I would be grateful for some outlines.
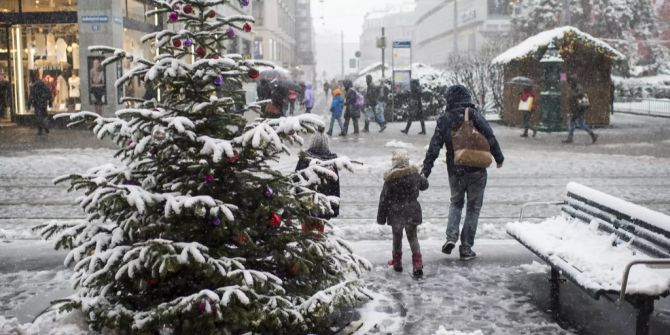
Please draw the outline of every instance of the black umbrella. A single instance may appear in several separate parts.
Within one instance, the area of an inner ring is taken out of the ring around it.
[[[535,85],[532,79],[523,76],[519,76],[511,79],[508,83],[508,84],[526,86],[531,86],[531,87]]]

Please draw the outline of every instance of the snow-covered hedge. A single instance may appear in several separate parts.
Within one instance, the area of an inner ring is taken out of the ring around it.
[[[632,78],[626,78],[615,76],[611,76],[615,86],[615,96],[617,100],[625,100],[651,98],[655,98],[659,99],[664,98],[670,98],[670,75],[657,75],[659,76]]]

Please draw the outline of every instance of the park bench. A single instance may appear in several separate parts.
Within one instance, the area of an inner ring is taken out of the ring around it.
[[[636,335],[649,335],[649,321],[654,309],[655,300],[670,295],[670,216],[634,204],[576,183],[568,183],[567,193],[563,201],[523,204],[519,222],[509,223],[506,228],[507,232],[551,267],[550,285],[552,301],[559,303],[559,285],[563,275],[595,300],[601,297],[619,304],[625,301],[637,309]],[[541,205],[561,205],[562,215],[539,223],[522,222],[525,208]]]

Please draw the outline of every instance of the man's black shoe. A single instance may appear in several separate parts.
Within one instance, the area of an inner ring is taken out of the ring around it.
[[[446,254],[451,254],[452,251],[455,247],[455,242],[451,241],[447,241],[442,247],[442,252]]]
[[[409,132],[406,130],[401,130],[401,133],[407,134]]]
[[[464,261],[465,261],[473,259],[477,256],[475,252],[472,250],[470,246],[461,245],[460,247],[459,245],[460,259]]]

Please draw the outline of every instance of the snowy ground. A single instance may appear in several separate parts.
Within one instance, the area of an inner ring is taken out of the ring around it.
[[[351,241],[356,251],[374,263],[375,269],[366,276],[377,298],[359,309],[367,321],[359,334],[560,334],[633,334],[634,312],[630,307],[617,308],[612,303],[590,300],[568,283],[562,293],[563,306],[559,318],[553,312],[558,309],[549,303],[546,269],[531,254],[505,234],[504,224],[516,220],[520,203],[559,200],[568,181],[575,181],[670,215],[670,120],[614,114],[612,128],[596,130],[601,136],[597,145],[589,145],[587,135],[578,133],[574,146],[559,143],[565,134],[540,134],[534,139],[519,139],[520,130],[493,125],[506,157],[504,169],[489,169],[490,176],[475,247],[480,257],[471,263],[463,264],[454,255],[447,257],[438,251],[443,241],[449,202],[449,193],[443,152],[430,179],[431,188],[420,196],[425,220],[419,231],[426,267],[426,280],[417,283],[405,273],[397,274],[387,269],[385,263],[390,253],[390,228],[374,223],[383,172],[390,164],[390,152],[397,147],[407,148],[413,161],[420,163],[430,137],[417,135],[418,124],[413,125],[409,137],[400,133],[401,124],[393,124],[382,134],[377,133],[378,127],[373,124],[371,134],[332,139],[332,150],[365,164],[353,174],[342,174],[342,208],[340,217],[333,221],[334,233]],[[18,317],[20,322],[29,322],[53,299],[68,295],[67,277],[70,271],[62,267],[63,252],[52,252],[46,243],[37,241],[31,227],[51,220],[64,221],[82,221],[83,215],[73,203],[76,194],[67,194],[64,187],[50,184],[54,177],[109,162],[114,151],[106,148],[70,149],[65,143],[52,150],[0,150],[0,262],[0,317]],[[670,302],[664,298],[658,303],[652,326],[659,335],[670,326]],[[527,216],[536,221],[557,214],[558,208],[541,208],[528,211]],[[297,154],[280,162],[279,167],[288,171],[295,166]],[[409,250],[405,250],[404,267],[410,269]],[[435,123],[427,122],[431,134]],[[63,131],[55,130],[56,136],[65,136]],[[322,100],[316,110],[324,110]]]

